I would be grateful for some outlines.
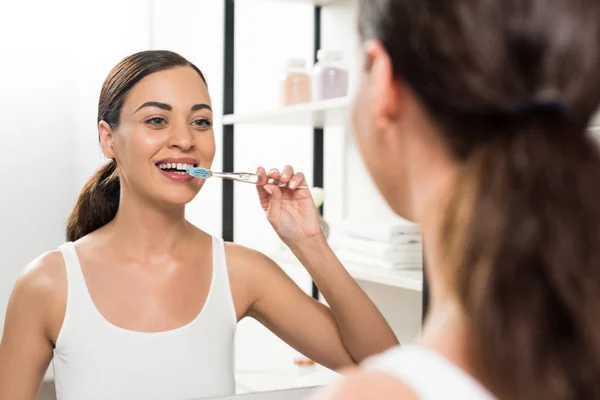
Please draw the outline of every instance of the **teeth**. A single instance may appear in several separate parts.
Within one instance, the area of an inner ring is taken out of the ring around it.
[[[158,164],[159,169],[176,169],[181,172],[184,173],[189,167],[193,167],[193,164],[181,163],[161,163],[163,164]]]

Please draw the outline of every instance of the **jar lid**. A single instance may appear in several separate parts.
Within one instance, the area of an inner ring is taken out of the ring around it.
[[[305,59],[299,58],[292,58],[287,60],[286,65],[285,63],[286,68],[306,68],[307,63]]]
[[[343,54],[341,51],[335,50],[319,49],[317,53],[317,59],[320,61],[341,61],[343,58]]]

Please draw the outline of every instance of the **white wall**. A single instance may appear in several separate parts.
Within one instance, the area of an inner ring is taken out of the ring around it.
[[[1,2],[0,7],[1,22],[0,31],[2,59],[0,78],[0,130],[3,151],[0,160],[0,206],[0,245],[2,252],[2,263],[0,267],[0,332],[4,323],[4,312],[12,286],[17,275],[24,265],[42,252],[56,246],[61,242],[65,220],[69,206],[67,199],[72,197],[73,189],[69,177],[72,161],[67,155],[73,151],[69,137],[71,126],[71,95],[68,89],[68,81],[65,72],[67,47],[64,39],[68,36],[66,28],[48,16],[60,16],[52,4],[40,3],[36,13],[31,13],[31,5],[20,2]]]

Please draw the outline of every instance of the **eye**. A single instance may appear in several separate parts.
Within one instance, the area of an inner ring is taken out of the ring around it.
[[[192,122],[193,125],[202,129],[209,129],[212,125],[211,121],[207,119],[199,119]]]
[[[155,117],[144,121],[149,125],[150,125],[154,127],[160,127],[166,124],[166,120],[164,118],[160,117]]]

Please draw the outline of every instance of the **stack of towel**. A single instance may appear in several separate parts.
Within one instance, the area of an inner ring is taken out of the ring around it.
[[[333,245],[335,252],[342,262],[362,265],[376,268],[397,269],[421,269],[423,261],[422,242],[420,231],[416,225],[405,220],[393,218],[395,219],[351,219],[343,222],[341,235]]]

